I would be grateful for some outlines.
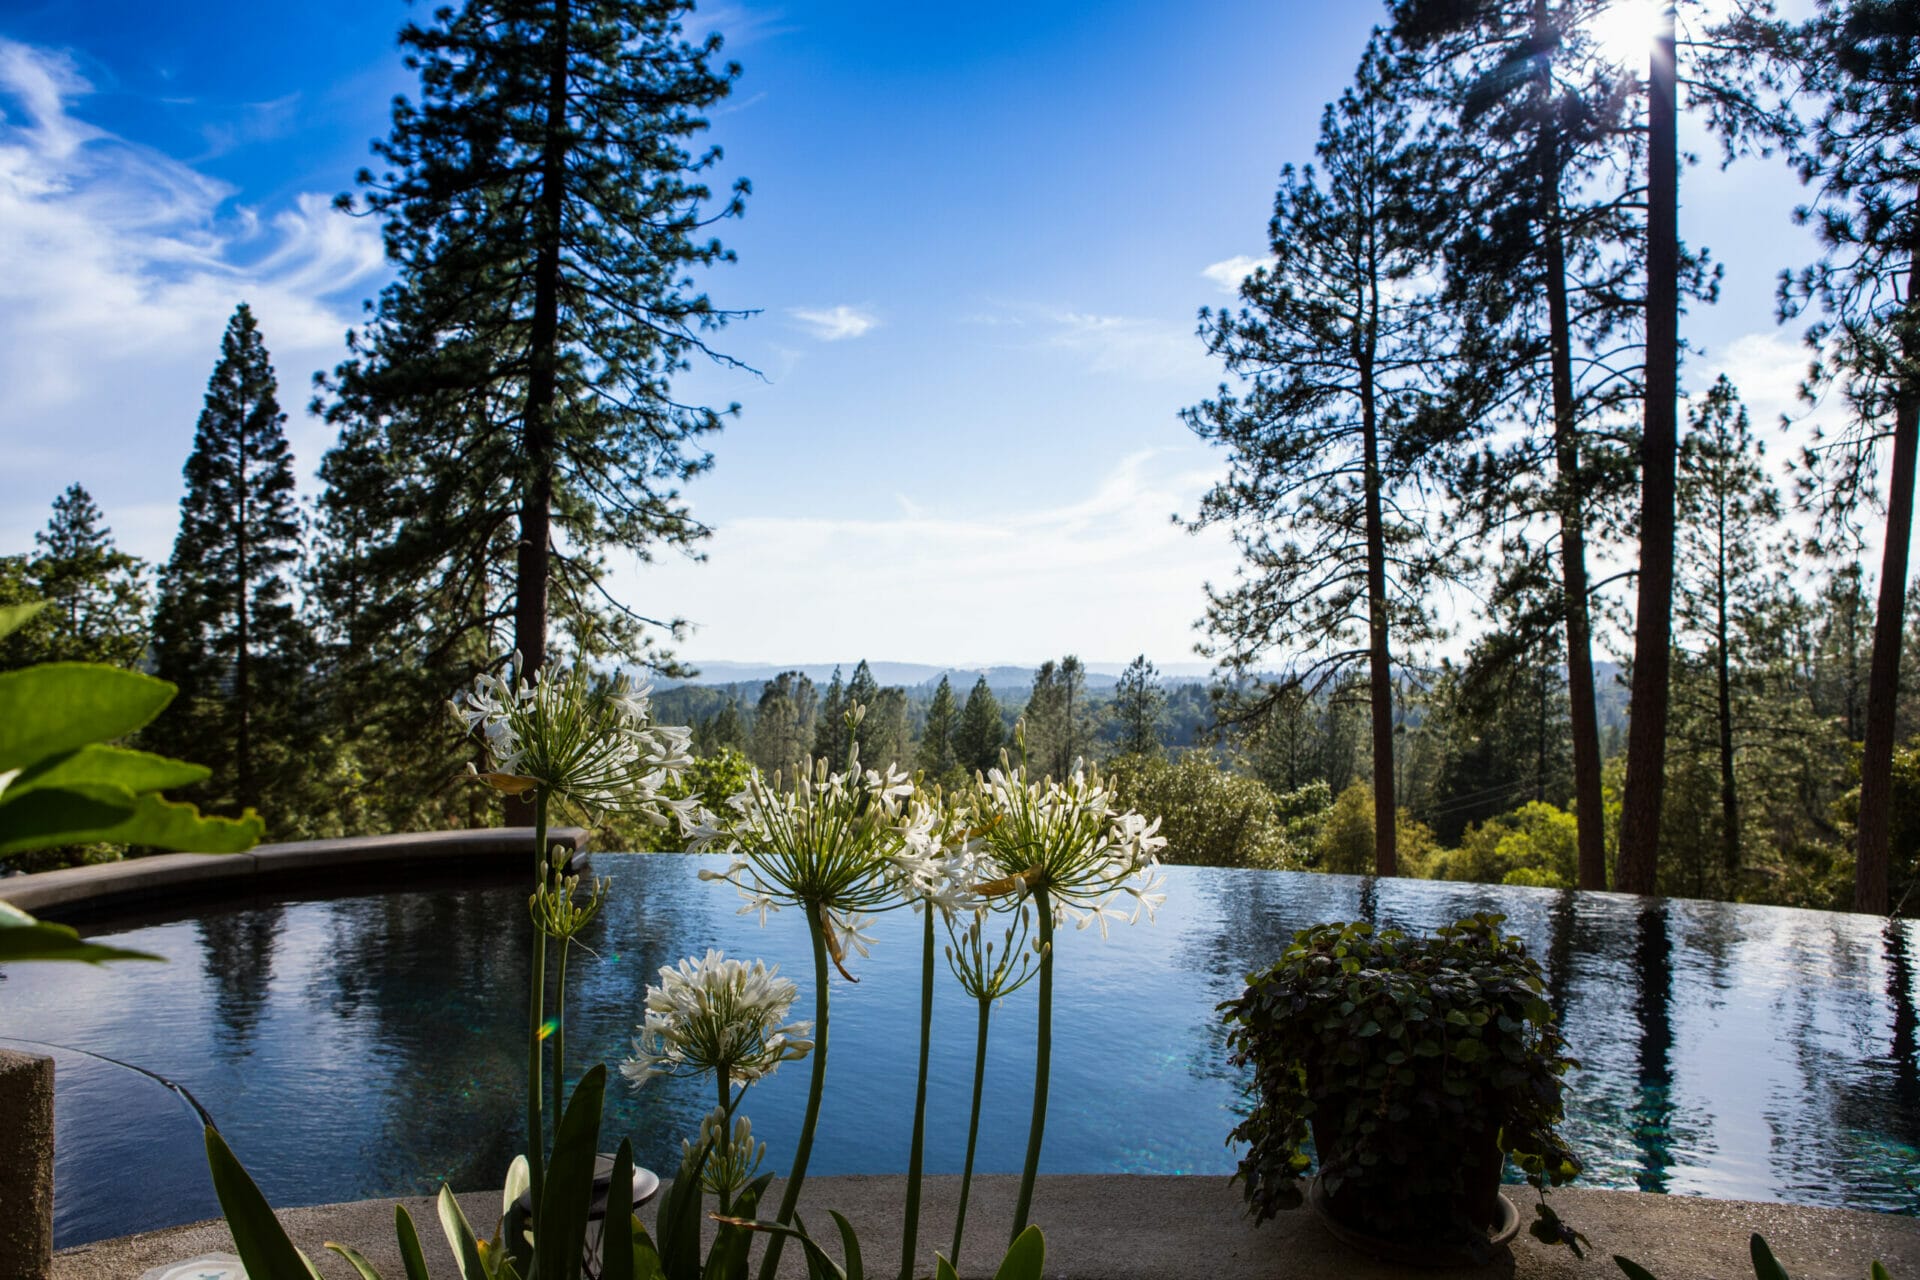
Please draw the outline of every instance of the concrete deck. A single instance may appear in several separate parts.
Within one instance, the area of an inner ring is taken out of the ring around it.
[[[1555,1208],[1593,1241],[1586,1261],[1541,1245],[1523,1231],[1508,1256],[1480,1269],[1419,1271],[1377,1263],[1333,1240],[1307,1209],[1281,1215],[1257,1229],[1243,1214],[1239,1190],[1223,1177],[1056,1176],[1043,1178],[1036,1189],[1033,1217],[1048,1238],[1046,1276],[1063,1280],[1282,1280],[1475,1276],[1551,1280],[1621,1276],[1610,1256],[1623,1253],[1665,1280],[1751,1280],[1747,1238],[1759,1230],[1794,1280],[1864,1280],[1872,1260],[1883,1260],[1897,1280],[1920,1278],[1920,1220],[1871,1213],[1571,1188],[1554,1193]],[[840,1252],[827,1208],[841,1211],[857,1229],[870,1276],[896,1275],[905,1179],[889,1176],[811,1178],[803,1196],[801,1215]],[[289,1233],[326,1277],[351,1278],[351,1268],[321,1245],[333,1239],[362,1250],[389,1280],[402,1276],[393,1233],[393,1200],[282,1210]],[[134,1280],[150,1268],[232,1248],[225,1225],[216,1221],[78,1247],[55,1255],[54,1280]],[[991,1277],[1010,1223],[1019,1180],[1010,1175],[975,1178],[961,1268],[964,1277]],[[958,1177],[929,1178],[924,1196],[918,1274],[931,1274],[933,1249],[947,1250],[958,1192]],[[456,1272],[429,1200],[407,1200],[434,1277],[455,1280]],[[467,1217],[484,1233],[499,1211],[498,1191],[461,1195]],[[781,1276],[804,1277],[800,1251],[789,1247],[782,1258]],[[1530,1190],[1509,1188],[1508,1194],[1531,1221]],[[641,1215],[651,1227],[655,1209],[650,1205]]]
[[[80,919],[99,924],[117,913],[142,911],[176,900],[202,901],[211,896],[279,891],[319,885],[334,893],[411,876],[425,877],[461,868],[526,871],[532,844],[533,828],[507,827],[265,844],[240,854],[169,854],[0,878],[0,898],[31,914],[58,921]],[[548,839],[577,853],[587,848],[588,832],[578,827],[551,828]]]

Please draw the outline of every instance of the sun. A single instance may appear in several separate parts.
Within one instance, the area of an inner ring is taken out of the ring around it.
[[[1661,28],[1665,4],[1660,0],[1616,0],[1596,15],[1587,23],[1587,30],[1603,57],[1624,67],[1643,66],[1648,60],[1653,40]]]

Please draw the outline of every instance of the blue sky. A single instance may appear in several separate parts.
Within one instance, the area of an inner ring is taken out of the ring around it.
[[[684,390],[744,409],[715,443],[716,468],[687,491],[697,516],[718,528],[704,563],[617,564],[619,593],[643,612],[697,624],[682,651],[694,660],[1028,662],[1070,651],[1102,663],[1144,652],[1166,667],[1189,661],[1206,580],[1225,581],[1235,560],[1224,536],[1191,537],[1172,525],[1223,466],[1177,419],[1219,380],[1193,333],[1196,309],[1229,301],[1235,259],[1260,255],[1278,168],[1309,157],[1321,106],[1344,86],[1378,10],[1367,4],[1130,2],[1094,5],[774,3],[702,8],[688,27],[721,30],[746,73],[712,120],[725,174],[753,180],[747,215],[723,230],[740,259],[705,282],[718,305],[757,310],[720,343],[763,376],[697,369]],[[0,551],[26,550],[56,492],[76,479],[91,489],[124,547],[158,561],[168,554],[199,400],[232,305],[250,300],[273,353],[306,490],[328,435],[304,413],[311,373],[338,360],[343,332],[384,279],[375,226],[328,211],[386,127],[388,100],[413,88],[393,41],[410,8],[396,1],[158,4],[11,1],[0,8],[0,429],[11,463],[0,475]],[[1687,383],[1729,370],[1764,424],[1788,407],[1801,351],[1772,321],[1773,275],[1809,252],[1787,217],[1798,190],[1782,166],[1754,161],[1720,172],[1711,140],[1697,141],[1707,163],[1683,177],[1683,233],[1729,264],[1722,301],[1683,322],[1704,351]]]

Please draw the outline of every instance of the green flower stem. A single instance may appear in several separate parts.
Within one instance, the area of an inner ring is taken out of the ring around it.
[[[802,1126],[776,1220],[781,1225],[792,1225],[810,1154],[823,1094],[828,1041],[828,964],[825,928],[818,907],[807,911],[813,952],[816,992],[813,1049],[808,1097]],[[774,1280],[785,1236],[772,1233],[759,1273],[759,1280]]]
[[[571,944],[570,938],[563,938],[560,943],[554,994],[555,1009],[552,1058],[552,1087],[556,1124],[565,1112],[564,1028],[564,1014],[568,960]]]
[[[544,1184],[544,1141],[542,1117],[541,1054],[541,1031],[544,1021],[544,999],[547,940],[544,932],[536,926],[533,930],[533,946],[528,1014],[527,1152],[532,1203],[538,1208]],[[536,889],[543,884],[546,873],[546,835],[548,815],[548,795],[542,787],[535,793],[535,853]]]
[[[730,1091],[728,1071],[723,1068],[716,1073],[718,1095],[722,1114],[721,1141],[728,1144],[731,1140],[731,1119],[735,1103]],[[719,1214],[726,1215],[731,1213],[730,1198],[723,1182],[717,1196]],[[707,1158],[710,1164],[712,1156],[710,1152]]]
[[[960,1267],[960,1252],[981,1111],[992,998],[980,998],[975,1068],[967,1146],[950,1260],[957,1273]]]
[[[912,1280],[913,1266],[917,1256],[917,1234],[922,1183],[925,1119],[930,1050],[935,954],[934,919],[936,908],[931,901],[923,904],[924,927],[923,936],[920,1047],[916,1100],[910,1148],[900,1280]]]
[[[1015,1212],[1012,1238],[1017,1239],[1027,1226],[1043,1138],[1049,1084],[1052,980],[1053,976],[1053,919],[1045,885],[1034,887],[1033,894],[1040,925],[1041,956],[1038,983],[1038,1017],[1034,1097],[1028,1149]]]

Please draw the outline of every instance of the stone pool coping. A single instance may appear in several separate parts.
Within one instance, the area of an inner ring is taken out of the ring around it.
[[[1048,1236],[1046,1276],[1074,1280],[1303,1280],[1307,1277],[1398,1280],[1419,1276],[1477,1276],[1553,1280],[1621,1276],[1610,1256],[1623,1253],[1665,1280],[1749,1279],[1748,1236],[1758,1229],[1794,1280],[1864,1280],[1871,1260],[1884,1261],[1898,1280],[1920,1276],[1920,1220],[1859,1211],[1573,1188],[1554,1192],[1555,1208],[1590,1237],[1593,1247],[1584,1262],[1520,1234],[1509,1257],[1482,1268],[1425,1271],[1378,1263],[1334,1241],[1307,1210],[1284,1213],[1258,1228],[1243,1214],[1239,1189],[1218,1176],[1043,1176],[1036,1189],[1033,1218]],[[321,1246],[329,1238],[358,1248],[391,1280],[403,1274],[394,1244],[394,1204],[404,1203],[415,1220],[433,1277],[457,1277],[431,1201],[383,1199],[280,1211],[290,1235],[328,1277],[350,1277],[351,1269]],[[810,1178],[801,1213],[838,1243],[825,1209],[838,1208],[858,1230],[868,1273],[891,1277],[897,1269],[904,1177]],[[54,1280],[136,1280],[148,1269],[232,1248],[224,1223],[213,1221],[75,1247],[54,1256]],[[1018,1191],[1016,1176],[976,1176],[969,1204],[963,1276],[991,1276]],[[926,1180],[919,1273],[931,1272],[933,1247],[946,1250],[960,1179],[947,1175]],[[469,1219],[482,1231],[498,1212],[498,1191],[478,1191],[459,1196]],[[788,1248],[779,1273],[802,1278],[799,1250]],[[1526,1188],[1507,1190],[1530,1219]]]
[[[533,838],[532,827],[501,827],[264,844],[241,854],[172,853],[0,878],[0,899],[26,912],[60,921],[78,915],[92,922],[181,900],[324,886],[332,894],[475,866],[500,873],[526,869]],[[579,854],[589,847],[589,832],[576,826],[550,829],[549,840]]]

